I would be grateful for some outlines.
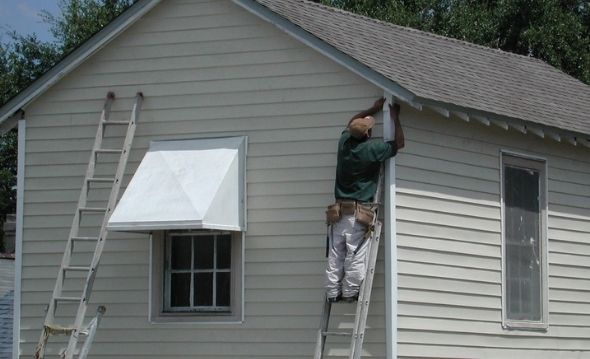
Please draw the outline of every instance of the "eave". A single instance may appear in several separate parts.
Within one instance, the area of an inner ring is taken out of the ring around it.
[[[399,101],[419,110],[427,108],[447,118],[459,118],[467,122],[474,121],[486,126],[494,125],[507,130],[513,129],[525,134],[530,133],[542,138],[548,138],[558,142],[565,142],[575,145],[581,145],[590,148],[590,134],[579,133],[555,127],[548,126],[516,118],[509,117],[494,113],[443,102],[418,96],[410,90],[369,67],[298,26],[264,6],[253,0],[231,0],[236,4],[260,18],[268,22],[297,40],[317,51],[386,92],[392,94]]]

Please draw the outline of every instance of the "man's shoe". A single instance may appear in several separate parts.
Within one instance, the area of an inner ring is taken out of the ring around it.
[[[342,298],[341,294],[336,297],[327,297],[327,301],[330,303],[335,303],[339,302]]]
[[[342,297],[342,300],[347,303],[352,303],[358,300],[358,294],[355,295],[350,297]]]

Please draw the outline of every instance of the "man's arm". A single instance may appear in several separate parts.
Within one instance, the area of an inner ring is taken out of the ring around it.
[[[372,106],[368,109],[361,112],[353,116],[348,123],[347,128],[353,120],[359,118],[363,118],[367,116],[372,116],[382,110],[383,105],[385,101],[385,98],[381,98],[377,100],[376,100]]]
[[[394,122],[395,134],[395,141],[397,145],[397,150],[402,149],[405,145],[405,139],[402,127],[399,118],[400,108],[400,104],[394,103],[396,104],[389,104],[391,120]]]

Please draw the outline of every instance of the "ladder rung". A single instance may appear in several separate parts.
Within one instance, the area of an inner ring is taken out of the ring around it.
[[[330,335],[337,336],[352,336],[352,332],[334,332],[326,331],[321,333],[323,334],[321,335],[326,336]]]
[[[100,239],[97,237],[72,237],[72,240],[75,241],[97,241]]]
[[[73,271],[88,271],[92,268],[91,267],[77,266],[66,266],[65,265],[64,270]]]
[[[115,154],[120,153],[123,151],[120,149],[98,149],[94,151],[97,153],[111,153]]]
[[[92,178],[88,178],[87,181],[90,182],[106,182],[106,183],[110,182],[114,182],[115,178],[105,177],[94,177]]]
[[[77,297],[56,297],[53,299],[57,301],[70,302],[78,302],[83,298]]]
[[[102,121],[103,125],[128,125],[129,123],[129,121],[114,121],[108,120],[110,121]]]
[[[106,212],[107,208],[103,208],[87,207],[82,207],[78,209],[80,210],[78,211],[83,212]]]
[[[63,326],[55,324],[47,325],[48,324],[44,325],[44,326],[51,336],[52,335],[62,334],[69,335],[74,330],[73,326]]]

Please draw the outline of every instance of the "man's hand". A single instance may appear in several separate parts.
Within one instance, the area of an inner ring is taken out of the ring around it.
[[[390,117],[391,121],[393,121],[395,129],[395,139],[397,146],[398,150],[405,146],[405,139],[403,130],[399,119],[400,109],[400,105],[396,103],[392,104],[389,104],[390,113]]]
[[[381,111],[385,102],[385,99],[386,98],[382,97],[377,100],[374,103],[370,108],[359,113],[353,116],[348,123],[347,128],[353,120],[357,118],[363,118],[367,116],[373,116],[377,113]]]
[[[399,117],[400,109],[400,105],[396,103],[392,104],[389,104],[390,114],[390,115],[392,119],[397,118]]]
[[[373,107],[374,109],[378,109],[380,111],[383,107],[384,104],[386,100],[384,97],[382,97],[380,98],[374,102]]]

